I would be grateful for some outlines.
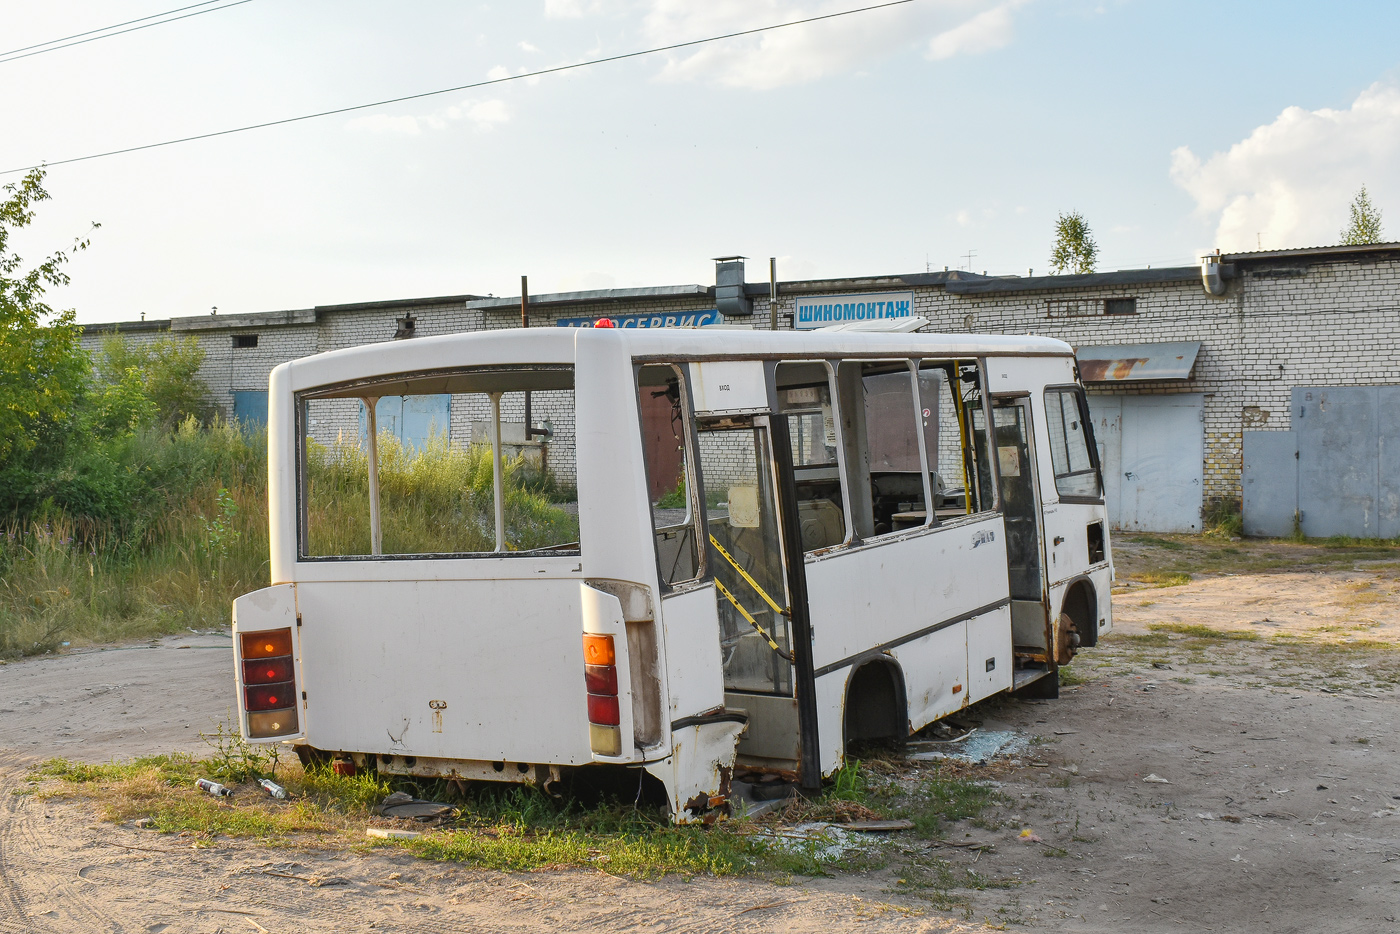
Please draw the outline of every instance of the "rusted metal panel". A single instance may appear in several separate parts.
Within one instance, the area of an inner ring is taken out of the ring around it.
[[[1189,379],[1201,346],[1201,342],[1165,342],[1157,343],[1081,347],[1076,350],[1076,356],[1083,381],[1087,383],[1150,380],[1182,380]]]

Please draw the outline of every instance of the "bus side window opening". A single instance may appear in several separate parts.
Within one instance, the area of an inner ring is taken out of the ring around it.
[[[688,452],[692,440],[681,368],[666,363],[637,367],[638,403],[641,423],[642,445],[660,577],[665,586],[693,580],[701,577],[703,548],[697,546],[697,512],[692,493],[695,488]]]
[[[776,376],[779,411],[786,419],[791,450],[803,552],[811,552],[842,544],[847,540],[844,496],[840,472],[838,443],[830,381],[830,366],[824,362],[781,362],[776,369]]]

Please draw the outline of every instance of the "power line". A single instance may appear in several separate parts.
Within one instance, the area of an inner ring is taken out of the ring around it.
[[[57,50],[87,43],[200,15],[225,9],[245,3],[252,0],[236,0],[223,6],[198,11],[179,16],[169,15],[200,6],[206,6],[220,0],[208,0],[205,2],[129,21],[18,49],[0,53],[0,64],[6,63]],[[114,32],[107,31],[131,24],[167,16],[171,17],[157,22],[150,22]],[[91,35],[94,33],[104,33],[101,35]],[[83,36],[90,36],[90,38],[79,38]]]
[[[552,74],[669,51],[800,25],[911,3],[915,0],[891,0],[879,4],[782,23],[607,57],[448,88],[233,128],[34,165],[0,171],[0,175],[5,175],[179,144],[357,111]]]

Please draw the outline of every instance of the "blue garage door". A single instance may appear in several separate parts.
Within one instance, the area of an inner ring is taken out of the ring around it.
[[[391,434],[412,451],[421,451],[431,436],[438,435],[450,436],[450,420],[451,394],[395,396],[380,397],[376,405],[376,421],[379,432]],[[362,446],[367,442],[367,413],[362,403],[359,414],[359,434]]]
[[[268,397],[266,391],[256,390],[254,391],[233,391],[233,409],[234,419],[244,427],[250,429],[262,429],[266,427],[268,418]]]

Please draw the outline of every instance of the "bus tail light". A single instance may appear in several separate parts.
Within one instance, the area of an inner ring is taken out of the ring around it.
[[[298,733],[297,700],[298,696],[294,668],[292,632],[290,628],[240,633],[238,646],[243,680],[242,705],[247,715],[248,737],[253,738],[267,738]]]
[[[583,634],[583,648],[591,749],[595,754],[612,757],[620,755],[622,749],[615,645],[611,634]]]

